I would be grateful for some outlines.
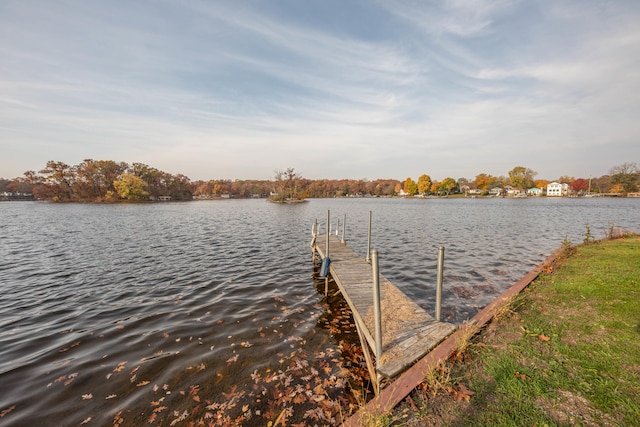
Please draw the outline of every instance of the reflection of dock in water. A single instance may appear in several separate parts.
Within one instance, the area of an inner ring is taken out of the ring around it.
[[[377,268],[377,254],[372,250],[373,259],[371,264],[357,255],[334,235],[314,235],[312,242],[312,251],[324,259],[328,249],[330,262],[328,273],[333,278],[351,309],[373,379],[392,379],[400,374],[431,350],[456,329],[455,325],[438,321],[383,276],[379,274],[379,293],[380,333],[376,333],[376,305],[374,272]],[[376,356],[375,365],[371,359],[369,349]],[[377,343],[376,336],[381,339],[381,343]],[[376,393],[379,387],[375,384]]]

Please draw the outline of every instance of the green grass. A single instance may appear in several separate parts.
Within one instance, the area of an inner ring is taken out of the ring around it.
[[[452,378],[475,392],[470,401],[462,403],[449,399],[447,410],[457,415],[447,423],[458,425],[640,425],[640,237],[634,236],[581,245],[551,273],[544,273],[524,292],[511,303],[512,315],[495,321],[474,339],[465,361],[451,365]]]

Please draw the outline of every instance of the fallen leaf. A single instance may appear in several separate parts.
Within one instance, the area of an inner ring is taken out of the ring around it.
[[[325,391],[323,387],[319,383],[313,390],[316,395],[321,395],[325,393]]]
[[[226,361],[227,365],[229,365],[237,361],[239,357],[239,354],[236,354],[230,358]]]
[[[455,397],[459,401],[461,400],[470,401],[471,396],[472,396],[476,393],[474,392],[469,390],[466,386],[462,384],[458,384],[458,390]]]
[[[517,372],[516,371],[515,376],[523,380],[527,380],[531,378],[529,377],[525,374],[519,373],[521,372]]]
[[[149,384],[151,382],[149,381],[144,381],[137,383],[136,386],[139,387],[145,386]]]
[[[0,412],[0,418],[1,418],[5,416],[11,412],[16,408],[16,405],[12,405],[11,407],[5,409]]]
[[[539,340],[545,342],[546,342],[550,341],[550,337],[547,336],[543,334],[539,334],[541,335],[538,335]]]
[[[93,396],[90,392],[89,394],[86,394],[82,395],[82,399],[84,400],[88,400],[93,398]]]

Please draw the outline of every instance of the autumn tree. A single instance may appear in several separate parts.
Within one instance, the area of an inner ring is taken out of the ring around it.
[[[573,191],[579,193],[579,192],[583,192],[589,188],[589,183],[586,179],[582,178],[578,178],[569,184],[569,188]]]
[[[436,180],[434,180],[431,182],[431,186],[429,190],[431,193],[439,195],[439,190],[440,182]]]
[[[430,176],[426,174],[422,174],[418,179],[417,185],[418,191],[418,192],[422,194],[426,194],[430,189],[432,183],[431,180]]]
[[[404,182],[403,185],[403,189],[405,193],[410,195],[413,196],[417,193],[418,189],[418,188],[415,182],[412,178],[408,177]]]
[[[77,180],[74,186],[74,192],[81,200],[100,200],[105,198],[108,192],[116,191],[113,184],[118,178],[123,173],[128,169],[128,165],[123,162],[105,161],[103,160],[95,161],[91,159],[86,159],[75,168]]]
[[[597,178],[593,178],[591,181],[592,192],[599,193],[606,193],[610,192],[612,185],[611,175],[604,175]]]
[[[281,202],[289,200],[299,200],[298,185],[301,178],[299,174],[296,173],[294,168],[289,168],[285,171],[277,170],[274,172],[275,186],[275,194],[270,197],[271,200]]]
[[[519,188],[525,189],[533,187],[534,183],[534,178],[537,173],[531,169],[521,166],[516,166],[508,173],[510,182],[512,186]]]
[[[610,171],[611,181],[614,186],[618,185],[618,189],[622,188],[622,191],[616,191],[619,192],[626,193],[638,191],[638,187],[640,179],[640,170],[635,162],[626,162],[620,165],[614,166]]]
[[[120,198],[127,200],[141,200],[145,199],[150,195],[146,190],[148,185],[142,178],[136,175],[125,173],[119,179],[114,182],[114,187]]]
[[[402,189],[402,184],[398,182],[395,186],[394,189],[394,195],[396,195],[400,193]]]
[[[46,168],[40,171],[42,175],[42,182],[45,188],[45,192],[50,200],[55,201],[68,201],[72,200],[73,192],[72,187],[75,180],[75,172],[72,167],[63,162],[47,161]]]
[[[477,175],[475,179],[475,183],[476,187],[484,191],[488,191],[493,185],[495,179],[496,178],[491,175],[483,173]]]
[[[534,185],[536,188],[545,189],[545,191],[547,187],[551,182],[547,180],[541,179],[534,181]]]
[[[557,180],[557,182],[562,183],[570,184],[571,182],[575,181],[575,177],[571,176],[560,176]]]
[[[439,193],[443,193],[447,195],[451,194],[457,186],[456,180],[452,178],[448,177],[439,183],[438,189]]]

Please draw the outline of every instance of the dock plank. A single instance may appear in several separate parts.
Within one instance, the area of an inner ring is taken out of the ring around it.
[[[400,374],[442,341],[456,329],[455,325],[445,322],[438,322],[392,283],[381,275],[380,279],[381,289],[381,306],[383,339],[382,354],[377,363],[377,370],[383,376],[390,379]],[[341,243],[337,236],[329,235],[329,257],[331,262],[329,271],[352,310],[356,322],[363,326],[363,334],[371,348],[375,348],[373,333],[374,327],[373,304],[373,281],[371,265],[352,251],[349,247]],[[312,248],[324,259],[326,250],[326,235],[318,235]]]

